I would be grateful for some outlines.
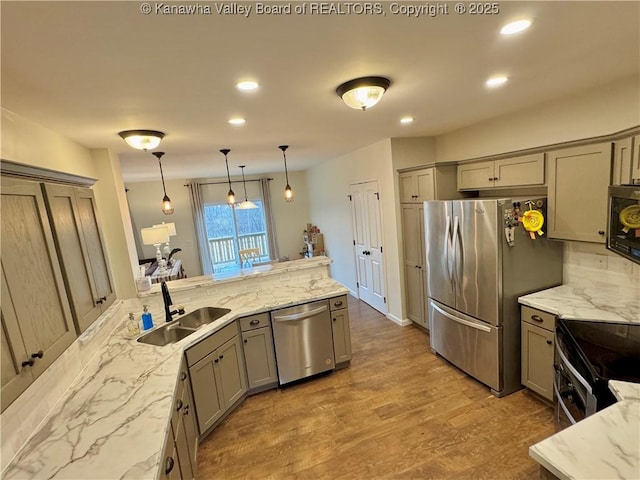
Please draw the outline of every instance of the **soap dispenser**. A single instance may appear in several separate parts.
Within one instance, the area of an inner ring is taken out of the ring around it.
[[[135,318],[134,314],[130,311],[129,316],[127,323],[127,330],[128,334],[130,337],[134,337],[140,334],[140,327],[138,322]]]
[[[143,330],[147,330],[153,328],[153,324],[152,317],[151,313],[148,310],[148,305],[143,305],[142,323],[143,329]]]

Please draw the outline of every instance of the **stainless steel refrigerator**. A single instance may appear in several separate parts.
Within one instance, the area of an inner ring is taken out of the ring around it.
[[[546,198],[483,199],[448,201],[429,201],[424,203],[426,253],[428,286],[427,290],[431,349],[490,388],[495,396],[504,396],[521,388],[520,355],[520,318],[517,298],[522,295],[562,284],[562,244],[535,233],[533,239],[517,219],[531,206],[546,215]]]

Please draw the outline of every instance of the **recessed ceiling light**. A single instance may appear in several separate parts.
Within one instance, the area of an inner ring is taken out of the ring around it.
[[[400,119],[400,123],[403,124],[409,124],[413,122],[415,118],[408,116]]]
[[[509,23],[502,27],[500,31],[501,35],[511,35],[526,30],[530,26],[532,22],[527,19],[520,20]]]
[[[490,78],[485,82],[486,87],[494,88],[502,85],[506,83],[508,79],[506,76],[502,75],[498,75]]]
[[[228,123],[232,125],[244,125],[246,122],[247,121],[243,118],[233,118],[229,120]]]
[[[257,82],[253,81],[241,81],[236,84],[236,88],[243,91],[247,91],[256,90],[259,86]]]

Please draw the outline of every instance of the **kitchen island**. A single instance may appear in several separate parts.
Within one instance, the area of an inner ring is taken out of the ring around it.
[[[608,385],[618,402],[590,416],[529,448],[529,455],[547,470],[560,479],[580,479],[584,478],[605,479],[640,479],[640,384],[610,380]],[[601,321],[640,324],[640,293],[622,294],[619,288],[609,287],[590,288],[570,285],[563,285],[518,298],[520,304],[548,312],[564,319],[587,321]]]
[[[229,313],[177,343],[160,347],[142,344],[127,336],[124,316],[107,341],[102,345],[30,439],[3,472],[3,478],[48,478],[71,479],[118,478],[153,479],[161,477],[162,455],[170,427],[173,401],[184,351],[240,317],[301,303],[344,295],[349,291],[328,276],[329,258],[319,257],[244,272],[243,276],[217,281],[210,277],[180,280],[169,284],[175,305],[182,302],[187,312],[206,306],[229,308]],[[156,326],[165,323],[162,299],[155,288],[140,298],[140,303],[149,304]]]

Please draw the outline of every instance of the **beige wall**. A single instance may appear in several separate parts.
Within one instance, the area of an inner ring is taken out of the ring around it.
[[[400,137],[391,139],[392,157],[393,166],[394,170],[423,165],[436,162],[436,141],[435,137]]]
[[[122,185],[118,160],[108,150],[98,150],[92,151],[54,132],[12,112],[2,109],[2,138],[0,155],[3,159],[41,168],[98,179],[93,188],[101,218],[102,230],[118,298],[131,298],[136,293],[129,261],[129,248],[125,233],[126,227],[123,221],[123,214],[128,215],[122,204]]]
[[[400,285],[401,273],[398,248],[399,237],[396,198],[396,177],[392,163],[392,154],[391,139],[386,139],[343,156],[327,161],[308,170],[308,180],[310,196],[311,219],[323,232],[328,256],[334,260],[331,266],[332,277],[356,293],[357,276],[353,248],[353,234],[350,204],[347,197],[350,184],[360,181],[377,180],[379,184],[381,203],[388,316],[395,321],[401,321],[403,308]]]
[[[182,260],[185,273],[190,277],[202,274],[197,248],[197,240],[189,197],[189,189],[184,186],[188,180],[165,180],[167,192],[174,205],[175,213],[167,217],[161,212],[160,205],[163,194],[161,183],[159,179],[155,182],[143,182],[127,183],[127,197],[135,228],[134,235],[138,236],[143,252],[143,258],[155,258],[155,247],[142,245],[139,229],[163,222],[175,222],[177,235],[171,238],[171,247],[183,249],[175,257]],[[290,203],[285,202],[282,194],[285,185],[284,174],[265,174],[273,180],[270,185],[273,214],[280,257],[287,256],[293,260],[300,258],[299,253],[303,247],[302,236],[306,223],[310,221],[308,191],[305,172],[289,172],[289,180],[294,192],[294,201]],[[241,191],[234,187],[236,194],[240,195]],[[259,177],[247,176],[247,180]]]
[[[586,138],[614,133],[640,124],[640,77],[632,77],[605,86],[514,113],[498,117],[436,138],[437,161],[454,161]]]

